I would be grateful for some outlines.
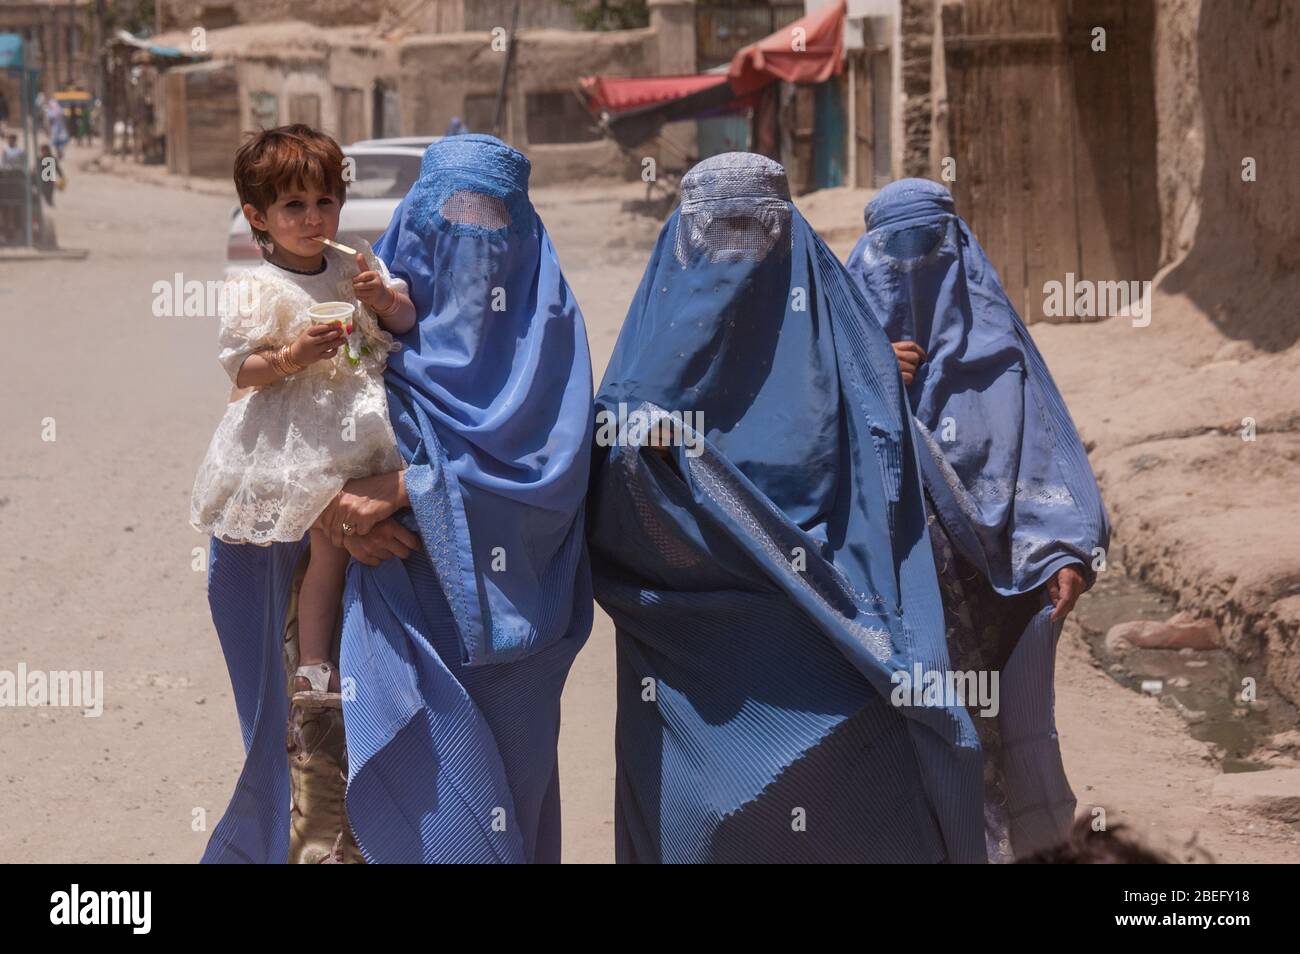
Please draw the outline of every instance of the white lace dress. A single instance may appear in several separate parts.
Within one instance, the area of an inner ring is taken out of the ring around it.
[[[326,247],[324,272],[303,276],[266,262],[232,277],[240,285],[240,294],[227,296],[234,306],[222,310],[219,359],[234,382],[244,359],[253,351],[291,343],[311,321],[306,309],[321,301],[348,301],[358,305],[349,344],[361,358],[355,365],[343,350],[271,385],[234,391],[197,474],[193,488],[190,523],[197,529],[227,542],[262,544],[298,541],[348,479],[401,469],[403,464],[390,423],[382,375],[390,352],[400,348],[365,305],[358,303],[350,281],[359,272],[354,257]],[[340,235],[338,240],[357,249],[393,290],[406,292],[405,282],[392,276],[363,239]]]

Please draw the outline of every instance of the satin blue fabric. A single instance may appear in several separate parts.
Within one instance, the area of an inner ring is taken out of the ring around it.
[[[522,660],[494,666],[468,667],[459,662],[459,637],[431,563],[422,550],[405,560],[390,560],[375,568],[351,563],[345,589],[341,671],[354,693],[343,701],[349,758],[347,812],[361,851],[370,863],[530,862],[554,863],[560,860],[560,810],[557,753],[561,691],[574,658],[588,636],[592,615],[590,599],[580,604],[570,635]],[[289,847],[290,792],[285,743],[288,707],[281,649],[284,616],[295,571],[308,549],[306,540],[263,547],[211,542],[208,591],[213,620],[231,677],[247,757],[229,803],[208,841],[202,863],[285,863]],[[402,521],[416,530],[408,511]]]
[[[683,181],[683,205],[664,226],[597,395],[598,417],[634,411],[703,413],[696,455],[684,439],[664,461],[631,434],[598,448],[589,518],[596,596],[617,625],[619,686],[616,851],[621,861],[982,861],[980,747],[962,706],[891,706],[892,674],[914,666],[946,672],[948,661],[913,436],[895,360],[883,333],[857,320],[865,305],[841,265],[789,201],[781,166],[757,156],[730,154],[702,162]]]
[[[1091,585],[1096,548],[1108,547],[1110,526],[1084,447],[1043,358],[1003,290],[995,270],[965,222],[955,213],[951,195],[942,184],[909,178],[886,185],[867,205],[866,230],[846,264],[869,306],[862,313],[876,319],[891,341],[916,340],[928,354],[907,391],[914,416],[924,429],[922,462],[928,488],[954,542],[1000,593],[1011,595],[1032,591],[1065,565],[1076,564]]]
[[[998,593],[1009,597],[1034,592],[1063,566],[1076,565],[1089,587],[1095,579],[1093,560],[1109,543],[1109,522],[1083,444],[1039,350],[1006,295],[989,260],[940,183],[907,178],[884,187],[865,208],[866,231],[849,256],[848,269],[869,305],[861,313],[863,323],[879,323],[891,341],[916,340],[928,354],[906,392],[922,438],[921,461],[925,485],[949,540]],[[1062,623],[1051,621],[1052,605],[1042,592],[1043,608],[1009,641],[1014,647],[1001,669],[999,729],[1003,743],[1012,840],[1017,856],[1046,848],[1066,835],[1077,803],[1065,775],[1053,713],[1054,659]]]
[[[592,438],[591,365],[582,314],[562,274],[554,247],[527,195],[529,164],[525,156],[490,136],[467,134],[436,142],[425,152],[420,179],[400,204],[389,227],[373,246],[393,274],[406,280],[420,321],[412,331],[397,338],[403,349],[388,358],[389,408],[401,451],[412,464],[407,480],[428,491],[412,503],[462,638],[464,662],[472,666],[520,658],[568,633],[579,586],[585,496]],[[496,229],[465,221],[503,211],[509,220]]]
[[[543,227],[527,198],[527,159],[491,137],[462,136],[430,147],[418,182],[375,247],[393,272],[409,281],[419,320],[385,373],[390,415],[404,459],[410,508],[397,517],[420,537],[424,549],[372,568],[352,561],[346,577],[340,661],[349,764],[347,811],[359,847],[369,862],[557,862],[561,851],[557,751],[561,690],[573,660],[590,633],[593,609],[583,519],[591,436],[590,367],[583,323]],[[281,642],[290,586],[306,540],[267,548],[212,543],[208,590],[213,618],[230,671],[248,759],[229,806],[209,841],[204,862],[284,862],[288,851],[289,791],[284,739],[287,711]],[[510,220],[490,229],[467,225],[446,199],[467,191],[500,199],[487,213],[508,209]]]

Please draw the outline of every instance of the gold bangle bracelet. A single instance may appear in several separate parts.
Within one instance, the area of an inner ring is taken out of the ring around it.
[[[304,364],[299,364],[291,355],[291,348],[288,344],[282,347],[282,363],[287,370],[286,374],[292,374],[302,370],[307,366]]]
[[[290,345],[285,345],[267,352],[267,359],[273,369],[283,376],[287,376],[302,370],[305,366],[297,363],[290,355]]]

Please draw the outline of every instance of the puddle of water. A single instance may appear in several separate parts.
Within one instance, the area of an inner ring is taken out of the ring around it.
[[[1099,574],[1095,586],[1079,600],[1074,614],[1096,659],[1116,682],[1140,692],[1145,681],[1159,680],[1163,685],[1157,694],[1186,720],[1192,737],[1214,744],[1221,754],[1224,773],[1260,770],[1268,768],[1245,760],[1251,751],[1273,734],[1300,727],[1300,717],[1290,704],[1255,672],[1249,671],[1235,656],[1224,650],[1183,652],[1176,650],[1131,649],[1122,655],[1106,651],[1104,635],[1117,623],[1139,620],[1166,620],[1177,611],[1172,600],[1137,580],[1113,571]],[[1256,696],[1267,704],[1265,709],[1252,708],[1240,700],[1243,679],[1249,676],[1257,679]]]

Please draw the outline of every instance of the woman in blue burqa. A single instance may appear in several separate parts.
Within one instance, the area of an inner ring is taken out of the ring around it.
[[[865,207],[866,232],[852,252],[847,266],[868,302],[862,319],[883,328],[897,353],[921,443],[921,460],[933,546],[943,594],[953,663],[959,670],[997,671],[1001,681],[998,713],[974,719],[985,753],[987,842],[990,861],[1010,861],[1060,840],[1071,822],[1076,801],[1065,777],[1053,715],[1053,676],[1056,644],[1067,613],[1103,565],[1109,534],[1107,517],[1082,442],[1039,351],[1007,297],[993,267],[941,184],[908,178],[888,185]]]
[[[980,743],[962,705],[900,692],[899,674],[948,670],[941,605],[926,526],[914,439],[897,363],[881,329],[858,320],[866,306],[843,267],[790,202],[785,170],[762,156],[732,152],[700,162],[682,181],[680,207],[664,226],[597,395],[595,465],[588,517],[596,598],[615,621],[617,642],[616,855],[622,862],[982,862]]]
[[[358,558],[349,564],[340,627],[343,723],[346,727],[346,819],[367,862],[556,862],[560,848],[557,748],[561,690],[573,659],[589,634],[593,611],[583,509],[591,455],[591,369],[582,315],[560,271],[555,250],[527,195],[529,163],[523,155],[490,136],[464,135],[436,143],[424,155],[420,177],[373,248],[394,275],[407,281],[419,321],[389,360],[386,381],[390,416],[406,468],[401,472],[351,482],[321,520]],[[291,826],[299,824],[285,755],[286,681],[281,646],[307,542],[266,547],[212,544],[208,597],[233,682],[248,757],[229,807],[210,838],[204,862],[284,862],[291,852]],[[337,532],[343,521],[357,528],[351,537]]]

